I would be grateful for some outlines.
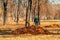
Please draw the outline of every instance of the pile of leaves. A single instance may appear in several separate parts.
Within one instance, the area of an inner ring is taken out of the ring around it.
[[[39,27],[34,26],[30,26],[30,27],[19,28],[11,32],[11,34],[15,35],[26,34],[38,35],[39,34],[47,34],[48,32],[48,31],[43,29],[43,28],[39,26]]]
[[[52,28],[60,27],[60,25],[58,24],[50,24],[52,25],[43,26],[46,27],[54,27]]]

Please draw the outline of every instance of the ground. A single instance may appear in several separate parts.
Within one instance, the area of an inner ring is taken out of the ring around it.
[[[0,34],[0,40],[60,40],[60,35],[38,35],[26,36],[9,36],[5,35],[7,36],[1,36]]]
[[[29,34],[28,35],[18,35],[18,36],[13,36],[13,35],[0,35],[0,40],[60,40],[60,35],[59,34],[56,34],[56,35],[55,34],[52,34],[50,35],[50,34],[48,35],[43,34],[42,35],[40,34],[40,35],[29,35]],[[25,23],[21,23],[21,25],[18,24],[18,25],[15,24],[15,25],[10,25],[9,23],[8,25],[0,25],[0,29],[12,29],[12,30],[15,30],[16,28],[21,28],[21,26],[24,27],[24,25],[23,24]],[[50,24],[57,24],[60,25],[60,20],[50,20],[48,21],[48,20],[44,20],[44,21],[42,19],[40,23],[42,24],[40,25],[42,27],[46,26],[46,25],[50,25]],[[32,23],[33,24],[33,23]],[[23,25],[23,26],[22,25]],[[54,29],[54,28],[53,28]]]

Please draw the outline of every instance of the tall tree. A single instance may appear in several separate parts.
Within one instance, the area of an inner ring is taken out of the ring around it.
[[[40,0],[38,0],[38,13],[39,25],[40,23],[40,3],[39,5]]]
[[[5,25],[6,20],[7,8],[7,0],[3,0],[4,11],[3,16],[3,25]]]
[[[17,18],[16,17],[17,21],[16,20],[17,24],[19,19],[18,18],[18,17],[19,5],[19,1],[21,0],[17,0],[17,16],[16,14]]]
[[[26,8],[26,21],[25,26],[28,27],[29,26],[28,17],[28,8]]]
[[[20,5],[22,5],[22,0],[16,0],[17,9],[16,18],[16,23],[18,23],[19,19],[18,17],[19,15],[18,16],[19,10]]]
[[[19,6],[20,6],[19,3],[20,5],[20,0],[16,0],[12,1],[15,3],[15,9],[16,7],[14,15],[15,21],[17,24],[19,20],[18,18]]]
[[[29,7],[29,1],[27,0],[26,12],[26,21],[25,25],[26,27],[30,26],[30,22],[29,24],[30,18]]]
[[[28,0],[29,8],[30,6],[30,12],[32,8],[32,0]]]

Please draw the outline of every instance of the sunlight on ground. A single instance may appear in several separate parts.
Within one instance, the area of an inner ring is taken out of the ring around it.
[[[35,36],[31,35],[33,36],[9,36],[11,37],[7,36],[8,37],[4,36],[0,36],[0,40],[60,40],[60,35],[35,35],[37,36],[33,35]]]
[[[7,25],[1,25],[0,23],[0,29],[13,29],[20,28],[25,26],[25,21],[19,22],[18,23],[14,22],[13,23],[13,19],[12,22],[9,22],[10,20],[5,24]],[[47,25],[56,24],[60,25],[60,20],[48,20],[50,21],[46,20],[41,20],[40,23],[41,28],[42,27]],[[30,22],[30,25],[34,25],[34,22]],[[11,23],[12,23],[12,24],[11,25]]]

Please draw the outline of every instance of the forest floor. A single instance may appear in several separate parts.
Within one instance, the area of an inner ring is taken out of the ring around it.
[[[60,40],[60,34],[55,34],[57,35],[53,34],[42,34],[36,35],[26,34],[28,35],[25,34],[23,35],[0,35],[0,40]],[[48,20],[50,21],[46,20],[41,20],[40,22],[40,26],[44,28],[53,28],[54,29],[55,28],[60,28],[60,20]],[[10,24],[4,25],[0,25],[0,29],[5,30],[5,29],[8,30],[9,29],[16,30],[17,28],[21,28],[25,27],[24,23],[20,23],[22,24]],[[35,23],[31,22],[31,26],[32,25]],[[60,30],[60,29],[59,29],[59,30]]]

